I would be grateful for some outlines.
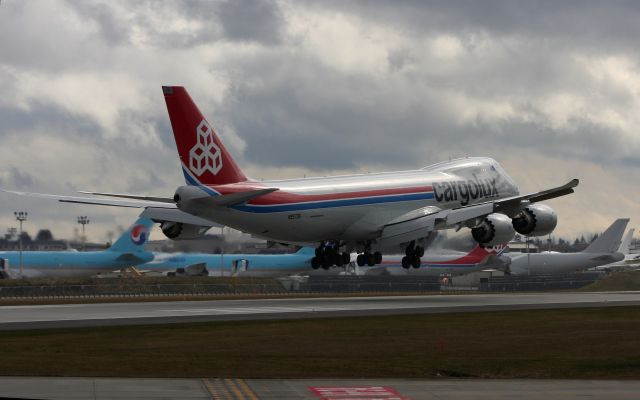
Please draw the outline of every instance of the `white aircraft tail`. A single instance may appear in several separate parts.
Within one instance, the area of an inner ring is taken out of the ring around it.
[[[618,252],[622,253],[625,256],[629,254],[629,250],[631,241],[632,240],[635,229],[634,230],[633,228],[628,231],[626,235],[622,241],[618,250]]]
[[[622,218],[616,220],[612,225],[584,250],[585,253],[612,253],[617,252],[621,244],[623,234],[629,221],[629,218]]]

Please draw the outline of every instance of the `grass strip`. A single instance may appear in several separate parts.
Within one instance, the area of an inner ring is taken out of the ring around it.
[[[229,322],[122,327],[88,328],[0,332],[0,375],[47,376],[189,377],[300,378],[430,378],[439,376],[500,378],[639,379],[640,373],[640,307],[605,308],[441,314],[412,316],[341,318],[305,320]]]

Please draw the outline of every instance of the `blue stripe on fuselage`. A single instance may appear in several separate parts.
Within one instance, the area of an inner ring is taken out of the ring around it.
[[[434,192],[425,192],[421,193],[379,196],[349,199],[327,200],[308,202],[283,204],[265,205],[254,205],[248,204],[233,206],[229,207],[235,210],[254,213],[266,213],[299,211],[339,207],[365,205],[430,199],[434,198]],[[200,183],[183,167],[183,173],[188,184],[196,186],[212,196],[221,195],[214,190]]]
[[[256,213],[265,213],[282,212],[299,211],[339,207],[366,205],[385,203],[431,199],[435,196],[432,192],[403,195],[398,195],[362,198],[350,199],[330,200],[304,203],[265,205],[258,206],[248,204],[244,205],[232,206],[231,208],[240,211]]]
[[[204,191],[208,194],[212,196],[217,196],[220,194],[219,193],[212,189],[204,185],[203,185],[199,182],[194,177],[190,175],[186,168],[183,167],[182,169],[186,180],[189,185],[198,187],[199,188]]]

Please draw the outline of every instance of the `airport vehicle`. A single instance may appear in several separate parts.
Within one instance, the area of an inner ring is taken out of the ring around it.
[[[252,277],[280,277],[298,273],[308,272],[311,268],[311,260],[315,255],[315,249],[310,247],[302,247],[296,253],[278,254],[217,254],[195,253],[153,253],[155,259],[137,267],[141,270],[159,272],[171,276],[179,275],[196,276]]]
[[[126,268],[153,260],[153,255],[145,250],[144,246],[148,239],[150,230],[154,222],[147,218],[140,218],[120,236],[116,242],[109,248],[103,251],[82,252],[74,251],[19,251],[0,252],[0,276],[4,278],[79,277],[86,277]]]
[[[358,265],[373,265],[382,263],[382,251],[388,253],[403,249],[402,266],[420,267],[426,239],[435,230],[470,228],[474,239],[483,246],[491,246],[507,242],[518,232],[530,236],[546,235],[553,231],[558,218],[552,208],[539,202],[573,193],[579,181],[574,179],[565,185],[522,196],[513,180],[494,159],[483,157],[471,157],[444,162],[416,170],[329,177],[268,181],[252,180],[244,174],[184,88],[176,86],[163,86],[163,91],[185,178],[187,185],[178,187],[173,197],[163,197],[97,192],[81,192],[110,198],[82,197],[27,194],[69,202],[146,208],[143,214],[161,223],[162,230],[168,238],[179,239],[196,236],[208,225],[218,223],[274,242],[317,246],[312,265],[325,267],[348,264],[352,249],[360,253],[356,258]]]
[[[561,253],[553,252],[531,253],[505,253],[511,260],[509,270],[512,275],[530,275],[564,273],[587,269],[623,260],[625,256],[618,251],[629,219],[618,219],[601,235],[584,250],[577,253]]]

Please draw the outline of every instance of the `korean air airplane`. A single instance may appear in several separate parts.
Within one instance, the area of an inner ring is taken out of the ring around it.
[[[279,277],[311,271],[311,260],[315,255],[315,248],[303,247],[295,253],[285,254],[219,254],[197,253],[154,253],[154,260],[138,267],[139,270],[157,272],[169,275],[206,275],[214,277]]]
[[[69,251],[22,251],[22,260],[20,260],[20,253],[15,251],[7,252],[0,252],[1,275],[6,278],[80,277],[94,276],[99,273],[109,272],[129,267],[147,262],[153,259],[153,254],[144,250],[144,245],[148,240],[153,221],[147,218],[140,218],[128,229],[122,235],[109,249],[102,251],[85,252]]]
[[[425,238],[436,230],[470,228],[474,239],[483,246],[493,246],[508,242],[517,233],[529,236],[542,236],[554,231],[558,218],[552,208],[540,202],[573,193],[578,183],[577,178],[562,186],[524,195],[496,160],[484,157],[472,157],[445,162],[414,170],[317,178],[259,181],[247,177],[229,153],[216,133],[183,87],[166,86],[162,88],[186,184],[177,188],[173,197],[164,197],[96,192],[81,192],[110,198],[59,196],[12,192],[18,194],[51,198],[67,202],[145,208],[143,214],[159,222],[166,237],[177,239],[197,236],[205,227],[215,223],[234,228],[271,241],[312,246],[316,249],[311,265],[326,267],[343,265],[349,263],[351,251],[357,251],[356,264],[372,266],[383,262],[382,252],[393,254],[403,249],[402,266],[420,267],[425,245]]]

